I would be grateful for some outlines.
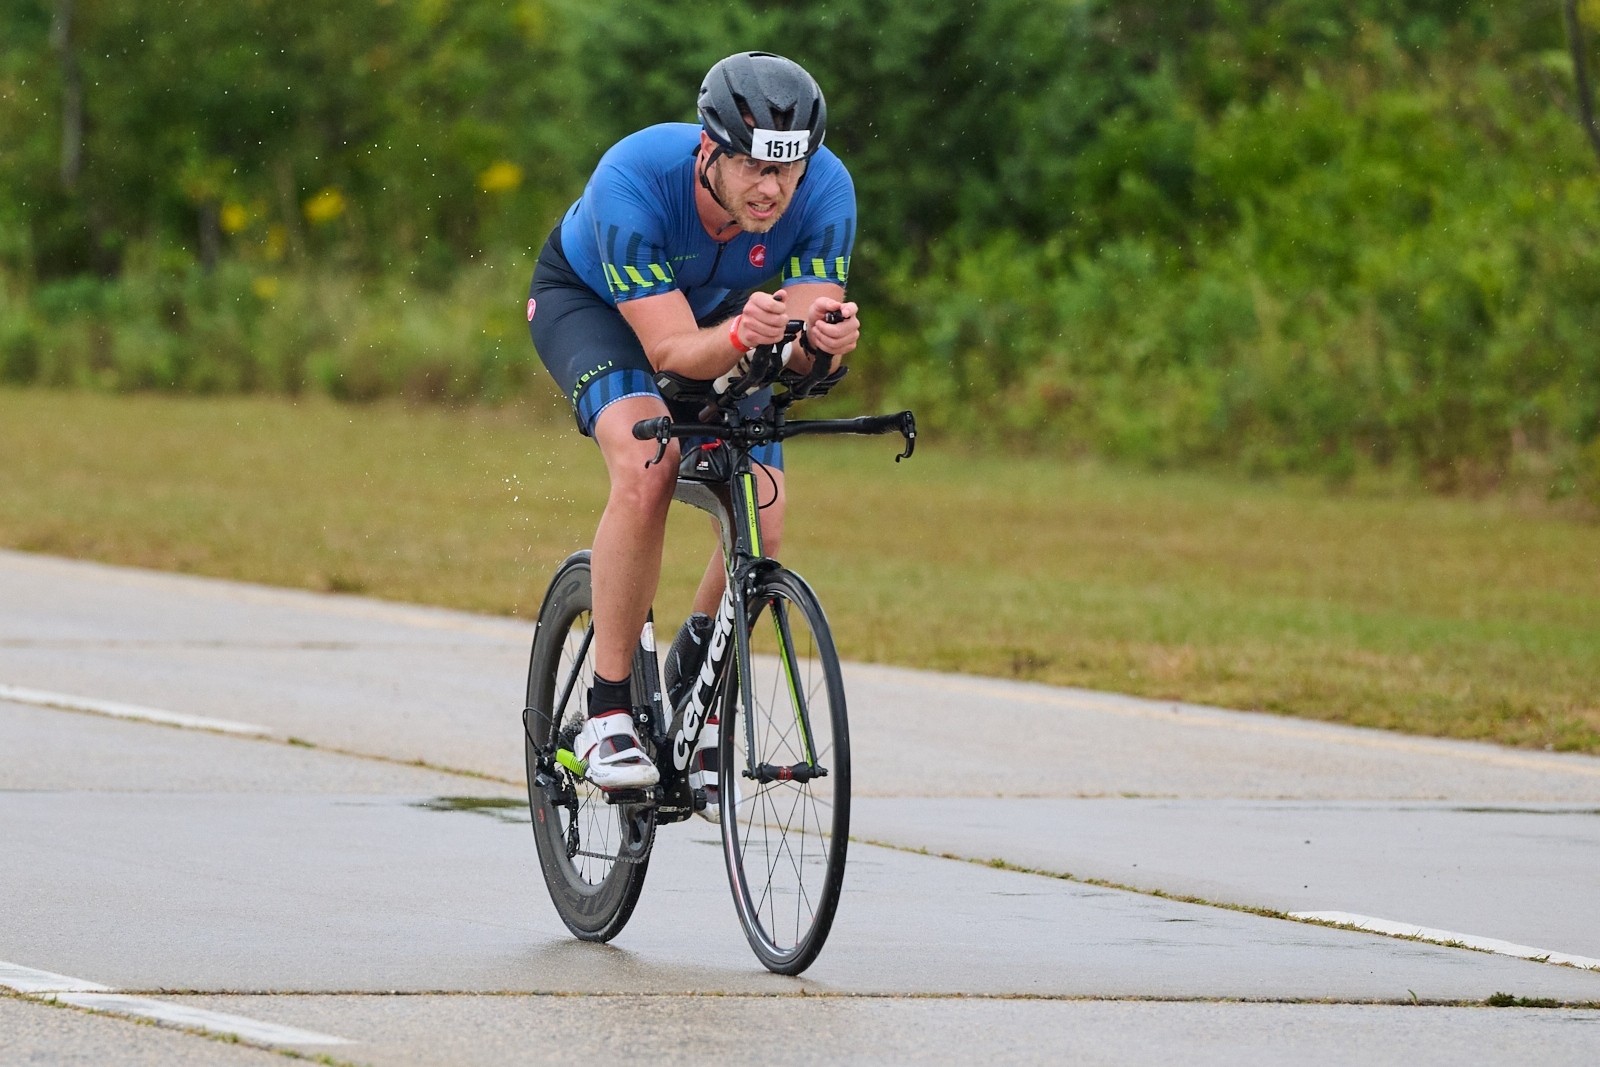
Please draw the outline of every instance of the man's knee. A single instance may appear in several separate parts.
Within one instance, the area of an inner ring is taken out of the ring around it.
[[[655,457],[658,445],[654,440],[640,441],[631,436],[635,422],[668,413],[663,402],[656,395],[624,398],[607,407],[596,420],[594,435],[605,459],[611,481],[610,504],[643,514],[664,514],[671,500],[675,485],[680,452],[677,440],[670,441],[659,463],[646,464]]]
[[[766,487],[771,496],[761,501],[763,506],[760,512],[760,520],[763,554],[770,557],[776,557],[781,546],[783,535],[786,504],[785,485],[781,470],[770,484]]]
[[[645,463],[654,456],[656,446],[653,442],[636,456],[618,456],[618,462],[611,465],[610,502],[640,513],[665,513],[671,501],[676,484],[679,454],[677,442],[670,443],[661,461],[646,468]]]
[[[775,558],[780,554],[783,536],[783,526],[781,517],[769,520],[764,518],[762,524],[762,555]]]

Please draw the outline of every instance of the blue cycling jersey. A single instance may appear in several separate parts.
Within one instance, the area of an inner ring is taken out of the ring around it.
[[[732,291],[752,291],[778,276],[785,285],[799,281],[846,284],[856,224],[854,186],[843,164],[824,146],[813,155],[786,211],[769,233],[741,233],[727,242],[715,242],[703,227],[695,204],[696,158],[701,129],[695,124],[670,123],[650,127],[624,138],[604,154],[581,196],[564,217],[561,228],[562,253],[589,288],[612,304],[675,290],[683,292],[697,318],[707,314]]]

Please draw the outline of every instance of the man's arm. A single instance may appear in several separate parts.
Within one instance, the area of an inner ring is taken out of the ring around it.
[[[859,323],[856,304],[844,301],[844,289],[837,284],[818,282],[795,282],[783,288],[789,307],[806,309],[805,318],[809,343],[814,349],[834,355],[832,370],[836,370],[846,355],[856,348],[859,337]],[[803,373],[811,368],[810,356],[802,352],[789,365],[795,370]],[[827,323],[824,317],[830,311],[839,311],[843,319],[838,323]]]
[[[744,352],[734,346],[726,323],[700,329],[683,292],[674,291],[618,303],[618,310],[634,330],[653,368],[695,379],[712,380],[729,370]],[[829,284],[801,284],[773,294],[753,293],[746,302],[738,328],[739,341],[744,348],[781,341],[787,322],[792,318],[806,319],[813,346],[840,356],[854,348],[858,331],[854,305],[842,302],[843,288]],[[823,316],[829,310],[842,310],[849,316],[839,324],[824,323]],[[804,371],[809,364],[803,363],[796,368]]]

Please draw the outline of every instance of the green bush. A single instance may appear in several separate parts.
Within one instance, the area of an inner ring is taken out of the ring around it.
[[[924,262],[903,261],[886,278],[896,302],[888,324],[905,332],[873,342],[864,380],[919,409],[932,427],[967,436],[1069,447],[1159,465],[1223,459],[1259,471],[1295,469],[1345,476],[1359,460],[1406,462],[1442,488],[1494,479],[1506,470],[1515,439],[1547,451],[1592,440],[1600,429],[1600,178],[1573,125],[1555,114],[1530,123],[1505,74],[1490,68],[1440,66],[1425,93],[1402,78],[1374,85],[1359,68],[1341,85],[1317,81],[1212,118],[1193,115],[1198,218],[1186,241],[1126,236],[1086,254],[1004,232],[977,244],[939,243]]]
[[[401,278],[314,272],[269,275],[239,263],[225,264],[210,275],[193,266],[177,272],[158,269],[130,270],[111,282],[80,278],[39,288],[32,301],[41,322],[35,330],[24,317],[6,316],[0,344],[8,379],[119,390],[170,390],[202,393],[270,391],[294,394],[309,389],[355,403],[393,394],[434,402],[496,401],[536,391],[536,358],[523,328],[520,299],[513,295],[532,271],[528,261],[510,255],[500,263],[459,271],[442,293]]]
[[[830,99],[829,145],[850,165],[862,207],[851,292],[866,307],[864,343],[832,407],[909,403],[934,432],[1005,447],[1094,453],[1155,466],[1210,463],[1346,477],[1364,464],[1399,465],[1441,488],[1489,485],[1517,471],[1574,492],[1600,429],[1600,170],[1573,116],[1575,87],[1558,7],[1468,0],[984,0],[967,6],[896,0],[629,4],[618,0],[408,0],[336,10],[283,0],[225,9],[191,0],[81,5],[72,36],[89,93],[83,171],[72,189],[59,176],[61,70],[43,0],[0,6],[0,380],[127,390],[322,392],[355,403],[390,394],[446,404],[550,392],[519,314],[531,256],[602,150],[645,123],[692,118],[693,88],[708,64],[738,46],[788,52],[816,72]]]

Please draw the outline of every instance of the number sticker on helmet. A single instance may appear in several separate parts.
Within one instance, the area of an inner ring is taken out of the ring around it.
[[[752,131],[753,139],[751,155],[758,160],[778,162],[788,162],[802,159],[807,156],[810,135],[808,130],[778,131],[756,129]]]

